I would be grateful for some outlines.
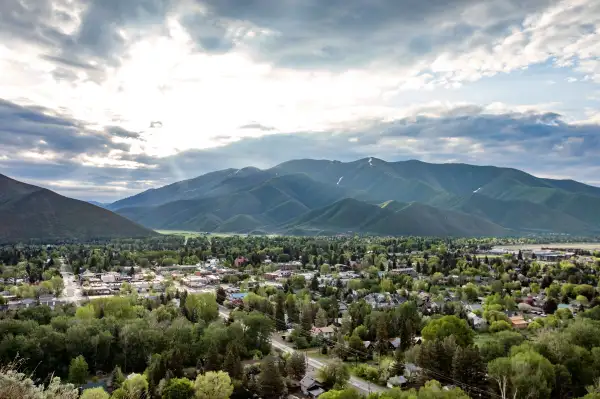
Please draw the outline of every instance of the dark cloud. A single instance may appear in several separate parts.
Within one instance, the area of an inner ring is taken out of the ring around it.
[[[407,65],[426,54],[433,54],[448,49],[457,52],[492,43],[495,39],[507,33],[510,28],[521,24],[526,15],[547,6],[553,0],[533,0],[526,2],[514,0],[492,0],[485,2],[474,0],[374,0],[333,0],[329,1],[311,0],[197,0],[201,5],[209,7],[210,12],[199,14],[203,23],[186,23],[190,16],[183,17],[184,24],[201,46],[205,48],[207,39],[219,49],[227,49],[233,46],[235,41],[222,25],[230,21],[243,21],[268,32],[244,41],[256,57],[281,65],[298,68],[319,66],[333,69],[362,65],[384,60],[394,65]],[[465,11],[475,6],[479,8],[477,16],[465,16]]]
[[[592,124],[582,125],[568,124],[554,113],[509,113],[497,115],[486,114],[483,109],[463,108],[469,112],[461,115],[454,111],[447,111],[452,116],[407,118],[390,123],[374,123],[371,127],[350,133],[304,132],[289,134],[266,135],[258,138],[247,138],[219,147],[200,150],[190,150],[165,158],[125,153],[120,159],[148,166],[136,169],[108,167],[101,168],[81,165],[68,161],[58,165],[40,165],[22,160],[0,161],[0,166],[9,173],[16,170],[18,177],[48,181],[63,180],[77,180],[102,187],[116,186],[103,192],[86,193],[82,188],[76,196],[86,199],[112,200],[154,187],[221,169],[251,166],[266,168],[291,159],[308,158],[350,161],[371,156],[390,161],[418,159],[430,162],[462,162],[483,165],[493,165],[519,168],[533,174],[571,178],[587,182],[595,182],[600,171],[600,126]]]
[[[116,143],[111,140],[113,136],[124,138],[138,138],[139,134],[117,127],[109,127],[103,132],[98,132],[87,129],[82,122],[63,116],[55,114],[50,110],[39,107],[28,107],[19,105],[0,99],[0,140],[3,150],[14,154],[23,151],[50,151],[70,158],[81,154],[96,155],[104,156],[112,150],[129,151],[131,145],[124,143]]]

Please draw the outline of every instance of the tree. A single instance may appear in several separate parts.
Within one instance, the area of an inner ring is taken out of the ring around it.
[[[288,316],[288,320],[293,323],[298,323],[300,320],[299,312],[296,304],[295,299],[293,294],[289,294],[286,299],[286,311]]]
[[[313,291],[318,291],[319,287],[319,282],[317,277],[315,273],[311,281],[310,289]]]
[[[296,380],[301,380],[305,375],[307,366],[306,363],[306,358],[304,354],[300,352],[294,351],[288,361],[288,373]]]
[[[83,391],[81,396],[80,399],[108,399],[111,397],[110,396],[103,388],[99,387],[97,388],[93,388],[87,389]]]
[[[131,374],[123,383],[122,387],[114,391],[113,392],[111,399],[145,399],[148,395],[148,383],[146,379],[143,375],[139,374]]]
[[[261,396],[266,399],[281,397],[286,391],[286,387],[285,382],[276,363],[275,358],[268,356],[261,362],[261,371],[258,377],[258,389]]]
[[[350,337],[348,341],[349,353],[352,356],[358,361],[359,358],[362,353],[365,352],[365,347],[363,342],[359,336],[355,333],[353,333]]]
[[[221,369],[222,364],[222,360],[217,343],[211,343],[208,349],[204,365],[204,369],[207,371],[216,371]]]
[[[120,388],[125,380],[125,377],[120,367],[118,366],[117,365],[111,374],[112,385],[114,389],[116,389]]]
[[[312,328],[312,322],[313,324],[311,311],[309,307],[310,306],[305,306],[302,312],[301,323],[301,328],[303,332],[303,334],[307,335],[311,333],[310,332]]]
[[[172,378],[166,382],[162,390],[161,397],[163,399],[192,399],[195,393],[194,384],[189,379],[185,378]]]
[[[319,309],[316,315],[315,322],[315,326],[318,327],[326,327],[328,323],[327,316],[327,314],[324,309],[320,308]]]
[[[223,287],[219,286],[217,289],[216,294],[216,300],[219,305],[222,305],[225,300],[227,297],[227,295]]]
[[[343,389],[346,385],[350,378],[350,373],[348,367],[343,363],[339,360],[335,360],[319,370],[318,374],[320,378],[323,382],[324,387],[328,389]]]
[[[159,383],[166,373],[167,369],[164,361],[161,354],[152,354],[149,359],[147,368],[145,373],[148,380],[149,390],[154,395],[155,390]]]
[[[429,340],[442,339],[449,336],[454,336],[458,345],[463,346],[472,345],[474,333],[464,319],[461,319],[453,315],[449,315],[430,321],[422,331],[422,335],[424,339]]]
[[[283,331],[287,328],[285,320],[285,299],[283,294],[279,294],[276,299],[275,314],[275,319],[276,329],[279,331]]]
[[[543,305],[543,309],[546,314],[554,314],[558,307],[557,301],[553,298],[548,298],[544,304]]]
[[[320,399],[362,399],[365,397],[355,390],[356,389],[348,388],[343,390],[331,390],[326,392],[319,396]],[[381,395],[379,398],[383,398]]]
[[[470,396],[474,397],[478,396],[483,392],[487,390],[486,371],[486,366],[476,346],[461,347],[457,347],[452,360],[452,376],[454,380],[459,381],[464,384],[464,389]]]
[[[394,355],[394,363],[393,363],[391,368],[390,375],[395,376],[403,376],[405,371],[405,363],[404,354],[400,348],[399,348],[395,350]]]
[[[215,296],[210,293],[200,293],[198,294],[189,294],[185,299],[185,306],[189,319],[193,322],[197,322],[201,320],[205,321],[207,323],[217,319],[219,314],[218,307]]]
[[[503,320],[498,320],[493,322],[490,326],[489,331],[493,333],[501,331],[511,330],[511,325],[507,322]]]
[[[237,348],[237,344],[230,343],[227,348],[227,353],[224,360],[223,369],[228,373],[230,377],[236,379],[240,379],[242,375],[242,366],[240,357]]]
[[[80,355],[75,358],[71,360],[69,367],[69,373],[68,377],[69,381],[74,384],[81,385],[85,384],[89,376],[88,365],[84,357]]]
[[[500,393],[503,398],[546,398],[550,396],[555,379],[554,368],[548,359],[534,351],[530,350],[517,353],[514,356],[495,359],[488,364],[488,374],[491,379],[497,383]]]
[[[221,371],[213,372],[211,371],[204,374],[198,375],[194,383],[195,395],[196,399],[229,399],[233,391],[233,386],[230,377],[226,372]]]

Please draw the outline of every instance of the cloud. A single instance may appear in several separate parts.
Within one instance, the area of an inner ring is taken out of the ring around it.
[[[276,134],[246,138],[211,148],[184,151],[172,156],[162,157],[125,153],[114,159],[146,167],[119,168],[109,164],[102,167],[89,163],[57,162],[42,169],[37,163],[25,158],[18,160],[19,177],[33,179],[37,182],[47,181],[49,187],[69,195],[76,195],[82,198],[108,201],[127,196],[151,187],[155,187],[220,169],[250,166],[268,168],[291,159],[308,158],[350,161],[371,156],[390,161],[418,159],[430,162],[462,162],[483,165],[493,165],[519,168],[535,175],[576,179],[589,182],[597,181],[597,174],[600,170],[597,161],[600,156],[600,126],[596,124],[569,124],[557,113],[528,111],[490,112],[488,108],[499,109],[497,104],[491,107],[481,106],[428,104],[412,110],[410,115],[393,121],[366,121],[359,130],[340,132],[297,132],[293,134]],[[69,182],[85,181],[87,185],[58,186],[56,181]],[[85,189],[91,183],[100,188],[91,191]],[[10,161],[0,159],[0,165],[10,165]]]
[[[416,158],[437,162],[452,160],[520,167],[538,174],[564,173],[586,181],[596,181],[598,145],[596,86],[600,79],[600,3],[592,0],[428,0],[323,0],[17,0],[0,2],[0,160],[0,166],[16,176],[52,184],[54,188],[85,197],[84,182],[98,184],[92,195],[101,200],[224,167],[269,166],[292,158],[307,157],[350,160],[371,155],[390,160]]]

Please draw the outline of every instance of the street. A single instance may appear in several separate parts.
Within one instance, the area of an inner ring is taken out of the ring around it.
[[[383,392],[388,389],[385,388],[353,376],[351,376],[349,382],[350,385],[364,393],[379,392]],[[290,346],[280,342],[275,339],[271,339],[272,346],[284,352],[291,353],[296,350]],[[307,356],[307,361],[309,366],[316,370],[318,370],[325,367],[325,363],[314,358]],[[219,306],[219,312],[220,316],[226,319],[229,318],[229,310],[223,306]]]

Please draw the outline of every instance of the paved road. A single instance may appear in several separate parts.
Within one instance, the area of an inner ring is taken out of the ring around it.
[[[354,387],[365,393],[378,392],[385,392],[387,389],[377,385],[353,376],[351,376],[349,383]],[[295,351],[295,349],[272,338],[271,342],[272,346],[284,352],[291,353]],[[318,370],[325,367],[325,363],[314,358],[307,356],[308,365],[314,369]],[[229,316],[229,310],[220,306],[219,311],[220,316],[227,319]]]
[[[69,272],[66,264],[63,258],[60,258],[61,266],[60,271],[65,287],[61,296],[69,301],[74,302],[79,302],[83,297],[80,286],[75,280],[73,273]]]

